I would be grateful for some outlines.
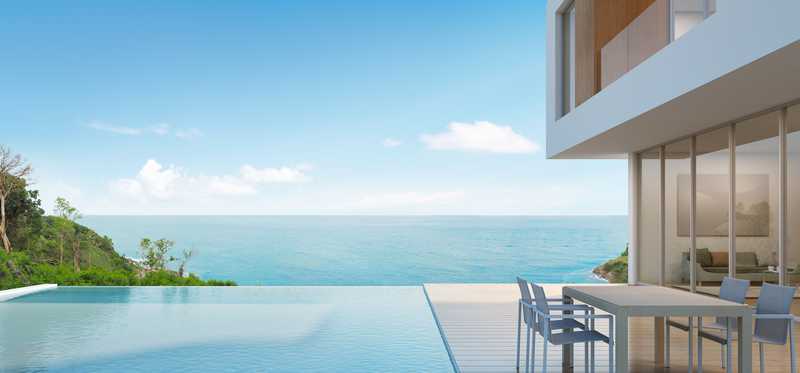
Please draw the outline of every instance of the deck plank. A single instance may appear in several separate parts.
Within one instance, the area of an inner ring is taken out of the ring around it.
[[[518,289],[516,284],[425,284],[425,289],[457,365],[462,373],[505,372],[516,372],[516,334]],[[686,334],[675,330],[671,331],[672,343],[671,369],[657,368],[654,363],[653,318],[632,318],[629,325],[630,333],[629,359],[631,372],[686,372],[688,367],[687,357],[688,353]],[[789,349],[781,346],[766,346],[767,372],[789,372]],[[704,372],[724,372],[720,365],[720,346],[707,341],[704,345]],[[608,353],[606,344],[596,343],[597,372],[608,372]],[[561,367],[561,348],[550,345],[548,356],[548,371],[559,372]],[[575,347],[575,372],[583,372],[583,345]],[[545,285],[548,296],[560,296],[562,285]],[[538,337],[536,346],[537,367],[541,367],[542,351],[542,340]],[[796,300],[793,306],[793,313],[800,314],[800,300]],[[758,353],[754,346],[754,371],[758,370]],[[606,324],[598,322],[598,329],[604,333],[608,332]],[[796,341],[800,335],[796,328]]]

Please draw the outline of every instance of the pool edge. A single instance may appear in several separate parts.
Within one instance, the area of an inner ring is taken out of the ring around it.
[[[435,309],[431,301],[426,288],[426,284],[422,284],[423,292],[430,309],[436,325],[440,336],[443,342],[450,361],[455,373],[461,373],[460,369],[448,342],[447,338],[443,330],[438,317]]]
[[[5,290],[0,291],[0,302],[5,302],[13,299],[32,294],[50,290],[55,289],[59,286],[56,284],[39,284],[41,285],[36,285],[17,288]]]

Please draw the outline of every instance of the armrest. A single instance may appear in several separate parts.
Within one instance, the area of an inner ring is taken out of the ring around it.
[[[541,315],[549,318],[564,319],[576,319],[574,318],[583,319],[606,319],[613,320],[613,316],[609,314],[595,314],[587,315],[565,314],[567,315],[561,314],[553,314],[549,315]]]
[[[583,311],[586,313],[593,312],[594,310],[593,308],[587,305],[581,304],[564,304],[560,305],[549,305],[550,310],[563,311]],[[532,309],[538,312],[537,308],[532,304],[520,299],[519,302],[523,307]]]
[[[755,319],[779,319],[796,321],[797,319],[794,315],[790,314],[754,314],[753,317]]]
[[[560,305],[549,305],[550,310],[568,310],[587,311],[591,311],[594,309],[593,308],[587,305],[581,304],[564,304]]]

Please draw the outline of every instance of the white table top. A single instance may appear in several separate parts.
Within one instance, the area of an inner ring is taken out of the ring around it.
[[[752,310],[746,305],[723,300],[713,297],[667,287],[640,285],[619,285],[615,286],[564,286],[563,295],[606,311],[613,314],[624,314],[630,316],[742,316],[752,315]]]

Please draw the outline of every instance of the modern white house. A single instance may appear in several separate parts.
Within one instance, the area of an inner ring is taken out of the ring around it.
[[[629,166],[629,203],[630,231],[629,282],[685,286],[693,290],[698,286],[718,284],[725,275],[749,279],[753,283],[800,284],[800,21],[800,0],[751,1],[747,0],[549,0],[547,6],[547,157],[554,159],[592,159],[627,158]]]

